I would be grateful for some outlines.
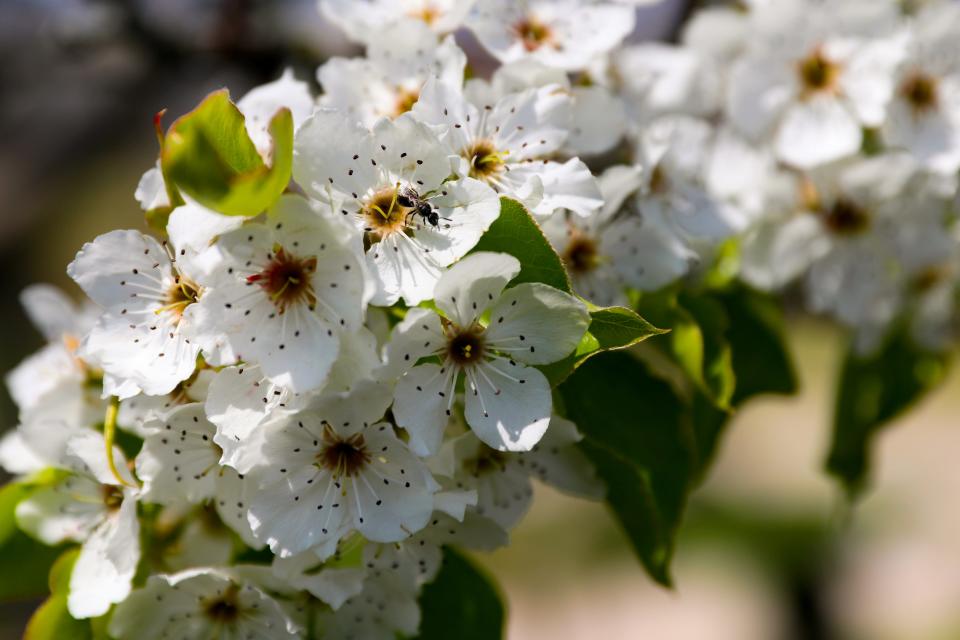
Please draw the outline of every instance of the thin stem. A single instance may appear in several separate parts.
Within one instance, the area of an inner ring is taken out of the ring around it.
[[[116,426],[119,407],[119,398],[116,396],[111,396],[105,415],[104,426],[104,436],[108,466],[111,472],[121,485],[129,487],[136,487],[120,475],[114,457],[114,443],[116,432]]]

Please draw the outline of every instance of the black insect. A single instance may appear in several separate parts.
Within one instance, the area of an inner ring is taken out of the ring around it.
[[[408,185],[400,188],[397,194],[397,201],[400,205],[412,209],[408,215],[420,216],[433,227],[438,227],[440,218],[438,213],[428,201],[428,197],[421,196],[417,190]]]

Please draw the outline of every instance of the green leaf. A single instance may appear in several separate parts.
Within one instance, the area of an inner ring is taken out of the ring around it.
[[[623,349],[634,345],[651,336],[668,332],[654,326],[635,312],[623,307],[608,307],[591,311],[591,323],[588,330],[597,338],[599,349],[606,350]]]
[[[948,355],[923,349],[915,344],[904,327],[897,327],[875,353],[859,356],[852,347],[848,349],[841,371],[835,408],[832,441],[825,469],[841,481],[851,497],[856,497],[865,487],[869,474],[869,450],[873,439],[882,428],[917,402],[944,379],[949,365]]]
[[[67,593],[50,596],[34,613],[30,619],[22,640],[89,640],[93,637],[89,621],[76,620],[70,616],[67,607]]]
[[[632,462],[588,438],[579,444],[580,449],[591,461],[607,488],[605,499],[608,506],[628,537],[634,549],[649,575],[658,583],[668,587],[673,586],[670,568],[675,530],[661,511],[649,472],[643,467]]]
[[[48,587],[51,594],[66,594],[69,590],[70,575],[77,560],[80,552],[79,548],[73,548],[60,554],[50,569],[48,579]]]
[[[251,216],[259,214],[274,204],[289,184],[292,170],[293,138],[293,120],[289,109],[281,109],[270,122],[269,131],[273,141],[272,166],[266,165],[247,134],[242,113],[230,100],[226,89],[209,94],[197,107],[174,122],[165,136],[161,156],[163,174],[180,190],[207,207],[227,215]]]
[[[0,490],[0,575],[0,601],[20,600],[40,597],[47,593],[47,573],[59,554],[63,551],[63,547],[49,547],[35,540],[17,528],[14,512],[17,504],[30,495],[37,485],[26,482],[10,483]]]
[[[568,417],[576,423],[584,437],[582,448],[608,486],[607,502],[627,533],[641,561],[651,576],[660,584],[671,585],[669,565],[672,555],[675,535],[684,510],[695,457],[693,438],[686,407],[671,385],[652,374],[648,366],[624,352],[613,351],[599,355],[580,366],[559,388]]]
[[[670,345],[673,358],[692,382],[722,410],[738,406],[751,397],[765,393],[791,394],[797,390],[797,381],[783,331],[782,313],[774,298],[738,284],[731,284],[718,291],[692,293],[667,290],[641,296],[638,306],[640,313],[656,324],[671,328]]]
[[[791,356],[784,333],[782,311],[778,302],[771,296],[741,285],[719,292],[717,298],[725,310],[728,320],[725,337],[731,348],[733,369],[736,379],[736,386],[731,403],[737,407],[753,396],[770,393],[787,395],[797,393],[798,383]]]
[[[23,640],[90,640],[93,636],[90,622],[86,620],[77,620],[71,617],[67,609],[68,590],[70,575],[79,553],[77,548],[63,554],[59,557],[50,572],[49,584],[51,595],[34,613],[28,623]]]
[[[732,353],[725,336],[728,322],[724,309],[718,302],[704,293],[679,292],[673,288],[667,288],[657,292],[642,294],[638,303],[639,312],[656,324],[670,329],[669,354],[688,379],[721,409],[729,409],[736,381],[732,364]]]
[[[603,352],[628,348],[652,336],[666,333],[666,331],[655,327],[635,312],[623,307],[596,308],[590,312],[591,324],[574,353],[558,362],[538,367],[546,376],[552,386],[556,386],[562,382],[578,367],[592,357]]]
[[[731,412],[720,408],[700,390],[695,390],[689,402],[690,419],[696,445],[696,458],[694,480],[695,484],[699,484],[706,478],[706,473],[715,456],[721,436],[732,418]]]
[[[521,203],[506,197],[501,197],[501,211],[498,218],[481,238],[473,251],[484,251],[508,253],[518,259],[521,264],[521,270],[518,276],[511,282],[511,286],[527,282],[541,282],[568,293],[572,293],[570,280],[560,258],[547,239],[538,225]]]
[[[15,509],[17,504],[28,496],[32,492],[32,487],[24,483],[10,483],[0,488],[0,545],[2,545],[14,535],[18,531],[14,514]]]
[[[422,619],[419,640],[425,640],[497,640],[503,637],[505,612],[498,591],[487,576],[461,554],[449,548],[444,548],[443,565],[436,579],[424,587],[420,600]]]
[[[161,164],[160,170],[162,175],[167,196],[167,204],[145,211],[145,218],[148,226],[159,232],[165,232],[171,214],[174,209],[184,204],[184,201],[172,179],[167,168]],[[161,161],[165,137],[162,127],[162,120],[166,112],[165,108],[154,115],[154,125],[159,146]]]
[[[674,333],[674,347],[681,362],[690,376],[721,409],[729,409],[736,383],[730,345],[726,337],[728,318],[722,305],[708,296],[683,293],[678,297],[681,312],[686,314],[690,321],[682,325],[682,330]],[[676,340],[678,336],[682,337],[681,341]]]

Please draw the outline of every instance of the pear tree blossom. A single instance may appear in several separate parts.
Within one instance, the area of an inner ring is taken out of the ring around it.
[[[300,637],[299,626],[293,621],[280,604],[255,585],[240,579],[227,572],[209,568],[196,568],[169,575],[152,576],[144,587],[135,591],[117,610],[110,624],[110,633],[119,639],[136,638],[156,639],[172,637],[196,639],[215,637],[261,637],[294,639]]]
[[[364,283],[361,263],[321,218],[299,199],[284,197],[263,225],[248,225],[218,237],[216,247],[222,256],[222,262],[216,271],[201,278],[209,290],[196,309],[197,332],[209,335],[223,332],[238,359],[258,363],[268,378],[296,390],[312,390],[322,386],[339,352],[339,332],[358,329],[364,306]]]
[[[343,30],[351,40],[372,45],[386,32],[400,34],[424,25],[438,35],[453,33],[463,22],[477,0],[321,0],[320,7],[322,14]]]
[[[474,560],[448,563],[461,550],[488,552],[507,545],[537,497],[538,482],[578,498],[606,501],[652,576],[663,583],[685,498],[702,480],[721,428],[753,394],[796,388],[788,344],[779,328],[782,308],[831,320],[849,336],[828,468],[853,494],[865,485],[868,436],[939,380],[960,334],[960,67],[957,56],[960,8],[947,0],[763,0],[696,8],[668,42],[638,42],[637,0],[319,0],[317,11],[360,46],[353,55],[317,61],[316,83],[304,81],[313,70],[293,66],[230,103],[222,91],[163,130],[163,112],[155,117],[159,157],[131,190],[149,225],[99,233],[66,268],[79,291],[34,285],[20,299],[44,342],[4,379],[18,412],[0,441],[0,467],[14,478],[0,501],[11,525],[38,544],[65,549],[51,571],[51,596],[35,616],[29,635],[60,614],[54,634],[131,639],[290,638],[389,640],[415,636],[442,617],[451,638],[466,634],[456,624],[500,624],[451,605],[498,598],[483,572],[464,577]],[[453,593],[462,578],[478,586],[472,593]]]
[[[448,154],[459,158],[456,168],[457,174],[486,182],[499,192],[515,194],[537,215],[549,215],[562,207],[586,216],[602,204],[595,179],[584,163],[576,157],[560,162],[547,159],[560,149],[569,135],[570,100],[557,85],[550,85],[506,95],[492,105],[476,106],[469,102],[461,89],[432,79],[423,88],[421,98],[413,108],[413,116],[440,131]]]
[[[153,238],[136,231],[112,231],[85,245],[68,268],[68,273],[104,311],[80,347],[80,355],[103,369],[105,387],[112,396],[129,397],[141,392],[157,395],[168,393],[194,372],[201,345],[190,336],[188,327],[194,322],[195,304],[201,291],[192,273],[188,254],[162,245]]]
[[[388,358],[409,368],[396,386],[394,412],[399,424],[408,430],[412,449],[422,456],[437,451],[456,396],[456,385],[462,374],[466,382],[465,409],[467,423],[482,441],[496,449],[510,451],[530,451],[548,429],[551,408],[550,387],[546,377],[532,365],[554,363],[574,350],[589,325],[586,307],[574,297],[545,285],[527,283],[504,289],[518,273],[520,264],[513,256],[479,252],[468,257],[447,271],[437,284],[434,299],[441,314],[424,310],[412,310],[394,332]],[[439,363],[416,364],[424,356],[437,356]]]
[[[633,29],[635,20],[633,8],[608,2],[595,3],[591,2],[526,0],[515,2],[504,0],[479,2],[466,21],[466,25],[490,53],[503,63],[529,58],[535,59],[549,66],[569,71],[585,68],[593,58],[607,53],[617,46]]]
[[[428,26],[412,23],[408,37],[399,42],[392,41],[387,33],[370,43],[366,56],[357,58],[332,58],[318,69],[317,75],[324,92],[319,99],[320,106],[339,110],[352,115],[365,126],[372,127],[381,116],[394,118],[408,112],[418,100],[422,87],[428,78],[438,77],[452,84],[462,83],[466,61],[465,55],[456,45],[452,36],[448,36],[440,43],[433,42]]]
[[[68,474],[53,486],[41,490],[17,505],[16,516],[20,526],[44,542],[51,545],[70,540],[83,543],[71,576],[67,606],[71,615],[78,619],[100,616],[108,611],[112,604],[123,601],[130,592],[140,554],[139,523],[137,516],[138,489],[135,480],[126,468],[123,454],[115,448],[112,453],[114,465],[110,465],[102,436],[91,431],[71,437],[61,466],[69,470]]]
[[[493,190],[478,180],[467,177],[451,181],[451,163],[439,139],[423,125],[406,115],[394,120],[380,119],[370,131],[361,127],[344,114],[334,111],[319,111],[305,124],[297,140],[294,159],[294,175],[306,191],[314,197],[333,203],[331,215],[350,222],[362,242],[366,265],[376,286],[371,303],[388,306],[401,298],[409,305],[428,299],[443,269],[469,251],[499,214],[499,203]],[[400,198],[403,189],[413,190],[419,198],[426,198],[439,216],[435,224],[424,219]]]

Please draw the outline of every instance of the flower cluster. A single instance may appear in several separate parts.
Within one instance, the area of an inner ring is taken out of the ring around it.
[[[19,527],[46,544],[79,543],[66,601],[72,618],[109,617],[108,632],[116,638],[300,637],[388,639],[417,633],[420,589],[438,573],[443,544],[486,550],[502,545],[531,502],[533,477],[576,495],[596,498],[604,492],[578,443],[578,428],[555,409],[547,368],[575,352],[589,329],[592,305],[619,305],[667,287],[694,286],[734,254],[733,272],[757,288],[781,289],[801,279],[809,306],[855,328],[867,349],[909,308],[917,337],[933,345],[947,338],[960,268],[955,216],[960,149],[960,58],[952,54],[960,24],[960,6],[943,0],[908,13],[895,0],[841,0],[826,11],[817,0],[752,1],[746,9],[706,8],[691,19],[679,45],[628,43],[638,2],[575,0],[321,0],[321,11],[367,49],[363,58],[333,58],[319,67],[320,96],[289,73],[239,99],[246,139],[264,167],[280,165],[273,118],[281,110],[293,120],[292,179],[264,211],[234,216],[192,193],[162,161],[143,176],[135,196],[146,211],[165,211],[162,239],[134,230],[111,231],[84,245],[67,271],[90,299],[79,308],[52,287],[30,287],[22,301],[49,344],[8,376],[21,424],[0,442],[0,465],[20,477],[55,469],[15,510]],[[522,204],[561,257],[578,296],[523,276],[524,264],[510,253],[486,250],[480,241],[501,215],[502,199]],[[465,80],[468,57],[452,33],[471,33],[475,49],[500,62],[491,77]]]
[[[717,239],[735,231],[741,279],[758,288],[778,291],[799,282],[808,311],[825,314],[854,330],[860,350],[871,351],[900,319],[907,317],[914,340],[931,348],[942,348],[950,338],[958,280],[957,177],[960,161],[960,103],[956,89],[960,74],[956,35],[960,26],[960,7],[951,2],[927,2],[786,0],[782,2],[753,1],[745,11],[714,7],[697,13],[685,27],[681,46],[644,45],[625,52],[614,66],[631,96],[630,106],[641,111],[640,147],[654,150],[645,169],[673,203],[678,199],[693,212],[713,211],[713,216],[696,227],[695,240],[709,236],[713,250]],[[698,188],[705,188],[713,207],[697,206]],[[676,209],[664,216],[676,223],[681,217]],[[680,233],[689,237],[693,229],[687,224]],[[704,250],[695,248],[703,265]],[[667,164],[648,164],[658,157]]]

